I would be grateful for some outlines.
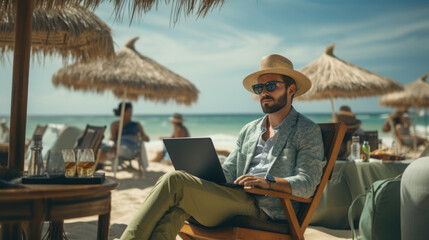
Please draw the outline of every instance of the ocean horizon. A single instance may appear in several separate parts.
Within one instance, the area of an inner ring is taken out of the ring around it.
[[[221,148],[230,148],[234,146],[240,130],[247,123],[264,116],[263,113],[191,113],[187,114],[183,114],[185,120],[184,124],[188,129],[192,137],[211,137],[216,147]],[[110,135],[110,123],[119,119],[112,115],[89,115],[85,114],[65,115],[55,115],[27,115],[26,139],[31,137],[37,125],[49,125],[52,127],[65,125],[75,127],[84,130],[87,124],[106,127],[104,140],[108,139]],[[162,143],[159,137],[166,137],[171,136],[173,129],[172,125],[169,120],[170,114],[134,114],[132,119],[141,123],[146,133],[150,138],[150,142],[146,143],[147,147],[158,148],[162,148]],[[368,113],[356,113],[356,117],[362,121],[361,128],[366,131],[378,131],[378,136],[382,139],[385,146],[390,146],[392,139],[391,132],[382,132],[382,126],[389,115],[389,112],[370,112]],[[332,116],[330,112],[328,113],[302,113],[308,118],[317,123],[328,123],[332,121]],[[58,134],[52,129],[48,129],[43,139],[45,152],[54,144]],[[425,136],[426,127],[425,122],[426,117],[423,115],[418,117],[417,133],[422,136]],[[9,118],[6,116],[0,116],[0,118]]]

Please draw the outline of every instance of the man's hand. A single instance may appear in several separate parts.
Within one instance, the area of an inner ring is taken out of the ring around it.
[[[234,181],[234,184],[244,185],[245,187],[244,186],[245,189],[252,188],[256,186],[265,189],[269,189],[270,184],[269,181],[262,177],[258,177],[250,175],[242,175]]]

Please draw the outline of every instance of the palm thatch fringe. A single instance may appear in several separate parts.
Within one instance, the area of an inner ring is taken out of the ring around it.
[[[32,39],[31,43],[33,56],[36,54],[51,55],[59,54],[66,59],[69,55],[78,60],[87,60],[99,57],[110,57],[114,55],[113,41],[111,36],[110,29],[105,23],[94,14],[78,5],[73,6],[69,5],[63,9],[49,10],[38,8],[33,12]],[[0,28],[0,54],[2,55],[7,51],[14,49],[15,35],[15,14],[11,15],[6,14],[1,17]]]
[[[204,17],[211,10],[217,7],[220,7],[224,4],[225,0],[152,0],[109,0],[110,2],[114,2],[114,10],[118,18],[125,14],[123,10],[128,5],[128,14],[130,14],[132,19],[137,12],[140,15],[151,10],[153,6],[157,7],[160,3],[164,2],[169,5],[172,1],[172,10],[171,10],[173,22],[177,22],[182,12],[185,15],[191,15],[196,8],[196,17]],[[91,8],[93,9],[103,2],[108,0],[35,0],[35,7],[45,8],[43,9],[62,8],[68,4],[81,4],[86,8]],[[2,12],[10,14],[16,12],[16,2],[19,0],[0,0],[0,8]]]
[[[402,85],[391,79],[369,71],[360,67],[338,58],[334,55],[333,51],[335,45],[333,44],[326,48],[325,52],[322,56],[303,68],[299,69],[299,71],[306,75],[312,82],[312,86],[308,92],[298,97],[297,100],[313,100],[339,98],[354,98],[368,96],[372,96],[395,91],[402,90]]]
[[[56,87],[63,86],[69,89],[95,92],[100,93],[111,90],[117,98],[122,98],[125,90],[127,93],[127,98],[131,100],[136,100],[140,97],[149,100],[163,102],[174,100],[180,104],[189,105],[197,100],[198,96],[198,90],[191,82],[151,59],[141,54],[135,50],[134,43],[139,38],[134,38],[128,42],[124,48],[118,52],[114,58],[106,60],[101,59],[87,63],[78,63],[62,68],[54,74],[52,79],[53,83]]]
[[[399,92],[392,93],[384,95],[380,99],[379,104],[381,105],[399,108],[407,108],[411,107],[420,108],[429,108],[429,84],[426,80],[429,74],[425,74],[418,79],[414,82],[404,85],[404,90]]]

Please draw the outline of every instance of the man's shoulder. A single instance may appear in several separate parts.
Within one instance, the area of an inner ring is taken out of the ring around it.
[[[265,117],[261,117],[261,118],[256,119],[246,124],[243,128],[246,129],[252,128],[259,127],[264,118]]]
[[[260,129],[260,125],[264,118],[265,117],[261,117],[261,118],[254,120],[250,122],[243,126],[241,130],[239,135],[242,136],[249,135],[247,134],[252,133],[254,132],[258,129]]]
[[[316,126],[317,124],[313,121],[303,114],[298,112],[298,117],[299,115],[297,123],[299,127],[305,127]]]

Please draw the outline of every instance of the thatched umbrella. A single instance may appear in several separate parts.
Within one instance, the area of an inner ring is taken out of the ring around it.
[[[338,58],[333,53],[335,44],[332,44],[326,48],[325,52],[322,56],[303,68],[299,69],[299,71],[306,75],[312,81],[312,86],[308,92],[298,97],[297,100],[312,100],[329,99],[331,102],[333,120],[335,120],[334,98],[354,98],[371,96],[402,90],[401,84],[391,79],[369,71],[360,67]]]
[[[24,165],[24,149],[27,109],[28,86],[29,64],[32,22],[32,14],[35,6],[48,9],[55,8],[61,8],[68,4],[82,3],[84,7],[95,7],[104,0],[0,0],[0,14],[12,14],[16,13],[16,32],[15,36],[13,68],[11,111],[10,122],[11,122],[10,133],[11,138],[9,154],[10,159],[6,178],[18,176],[22,176]],[[193,14],[193,10],[197,9],[196,15],[204,17],[210,9],[223,6],[224,0],[182,0],[176,1],[172,11],[175,23],[182,11],[186,15]],[[116,0],[114,8],[119,17],[125,5],[129,5],[133,17],[135,12],[140,14],[145,11],[149,11],[153,5],[157,6],[162,0],[132,0],[128,1],[122,0]],[[0,171],[0,176],[2,176],[3,171]]]
[[[195,15],[198,17],[205,17],[209,11],[222,6],[226,0],[178,0],[173,2],[171,11],[172,15],[172,19],[175,23],[178,21],[180,14],[189,15],[193,14],[196,9]],[[156,7],[164,2],[168,3],[169,5],[170,1],[156,0],[114,0],[116,1],[109,0],[114,5],[114,11],[119,19],[124,13],[124,9],[128,9],[128,14],[130,14],[132,18],[136,13],[141,14],[149,12],[154,5]],[[101,3],[108,0],[31,0],[25,0],[26,3],[31,4],[35,7],[38,8],[38,7],[47,9],[58,8],[62,8],[68,4],[81,4],[86,8],[96,8]],[[2,14],[14,14],[17,12],[18,6],[20,0],[0,0],[0,7]]]
[[[385,106],[401,108],[402,107],[406,107],[429,108],[429,84],[426,80],[429,74],[425,74],[418,79],[414,82],[404,85],[404,90],[397,92],[383,95],[380,99],[379,104]]]
[[[180,104],[184,104],[188,105],[196,101],[198,97],[198,91],[192,83],[151,59],[137,52],[134,46],[137,37],[128,42],[123,49],[117,52],[115,57],[111,59],[102,59],[87,63],[78,63],[62,68],[54,74],[52,79],[53,83],[56,87],[63,86],[70,89],[77,90],[99,92],[112,91],[116,97],[121,98],[123,102],[122,106],[121,113],[117,144],[117,153],[119,152],[120,140],[122,129],[125,99],[136,100],[140,97],[148,100],[165,102],[169,100],[173,100]],[[114,168],[115,176],[116,174],[118,157],[116,157]]]
[[[32,55],[38,54],[44,56],[58,54],[65,59],[71,56],[75,59],[87,60],[102,57],[110,57],[114,54],[113,42],[109,26],[106,24],[94,14],[78,5],[74,6],[67,6],[61,9],[53,9],[49,10],[38,8],[33,12],[32,30],[31,43]],[[7,51],[14,49],[15,37],[15,29],[16,15],[12,14],[4,14],[0,19],[0,51],[2,55]]]
[[[399,92],[392,93],[384,95],[380,98],[379,104],[385,106],[393,107],[398,108],[407,108],[411,107],[414,108],[414,118],[413,130],[416,135],[416,128],[418,116],[417,115],[419,108],[429,109],[429,84],[426,80],[429,74],[425,74],[418,79],[414,82],[404,85],[404,90]]]

